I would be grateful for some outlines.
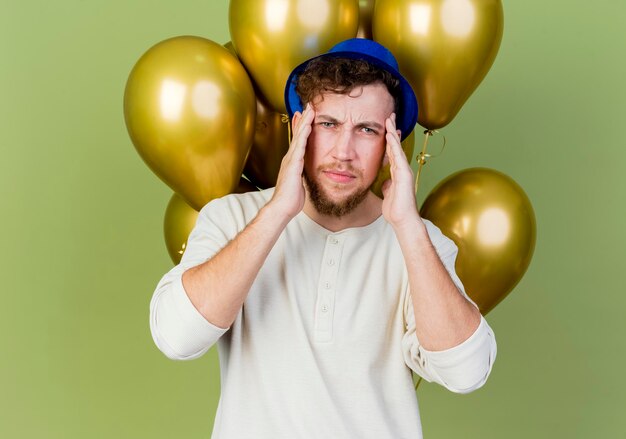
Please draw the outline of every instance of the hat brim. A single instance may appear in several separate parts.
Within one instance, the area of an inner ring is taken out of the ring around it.
[[[303,112],[302,103],[296,91],[296,85],[298,76],[303,72],[311,61],[321,58],[343,58],[363,60],[383,70],[387,71],[400,81],[400,90],[398,114],[396,116],[396,126],[401,132],[401,140],[403,140],[411,134],[417,122],[418,112],[418,106],[416,96],[409,82],[392,66],[383,62],[379,59],[363,53],[347,51],[338,51],[320,55],[304,62],[297,66],[291,73],[287,81],[284,94],[285,103],[288,114],[291,120],[295,112]]]

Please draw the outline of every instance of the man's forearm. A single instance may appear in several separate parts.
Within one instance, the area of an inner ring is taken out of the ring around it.
[[[260,210],[256,217],[231,241],[219,252],[209,260],[186,271],[182,277],[183,286],[189,298],[198,311],[211,323],[218,327],[227,328],[232,324],[240,310],[256,277],[266,258],[290,219],[287,215],[278,213],[274,205],[270,202]]]
[[[305,193],[302,179],[305,151],[315,114],[311,105],[307,105],[303,113],[296,112],[292,119],[293,137],[288,151],[283,158],[273,196],[269,203],[262,208],[250,224],[210,260],[183,273],[182,281],[184,289],[196,309],[213,325],[223,328],[229,328],[239,312],[258,273],[272,248],[289,221],[301,211],[304,205]]]
[[[480,312],[458,290],[440,259],[429,237],[426,227],[417,215],[411,226],[396,227],[395,231],[399,241],[407,267],[416,325],[416,334],[423,348],[432,351],[439,351],[451,348],[461,343],[471,336],[478,327],[480,320]]]

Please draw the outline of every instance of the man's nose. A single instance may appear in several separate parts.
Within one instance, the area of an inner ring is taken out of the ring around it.
[[[339,132],[335,138],[335,142],[333,150],[333,157],[339,160],[344,161],[353,160],[354,151],[353,144],[352,133],[349,129],[344,129]]]

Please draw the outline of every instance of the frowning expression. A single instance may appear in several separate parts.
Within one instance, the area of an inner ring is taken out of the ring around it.
[[[356,88],[347,94],[326,93],[316,98],[313,102],[315,113],[312,132],[309,137],[305,157],[305,173],[309,186],[316,184],[319,194],[329,202],[341,204],[355,197],[364,198],[375,179],[380,168],[385,148],[385,121],[393,112],[394,102],[386,87],[381,82]]]

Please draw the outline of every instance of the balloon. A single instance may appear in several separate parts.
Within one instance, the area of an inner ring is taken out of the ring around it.
[[[359,5],[357,0],[231,0],[229,10],[229,27],[232,41],[237,53],[248,71],[261,94],[273,109],[285,114],[284,89],[289,73],[299,64],[312,57],[325,52],[337,43],[356,36],[358,24]]]
[[[174,193],[171,198],[167,206],[164,217],[164,235],[166,247],[170,257],[175,264],[179,263],[186,248],[188,237],[195,226],[199,212],[187,204],[180,195]],[[234,193],[242,193],[256,190],[256,188],[242,177]]]
[[[186,203],[178,194],[174,193],[171,198],[167,206],[164,217],[164,235],[166,247],[170,257],[175,264],[179,264],[186,247],[188,237],[195,225],[198,217],[198,212]]]
[[[359,0],[359,25],[357,33],[357,37],[362,38],[368,39],[372,39],[372,17],[375,1],[376,0]]]
[[[282,118],[281,114],[274,111],[268,106],[262,102],[260,98],[257,98],[257,113],[255,130],[253,144],[244,169],[245,175],[258,186],[262,188],[266,188],[275,186],[283,157],[286,153],[289,147],[288,126],[286,122],[282,122]]]
[[[382,184],[391,177],[389,167],[389,165],[384,166],[386,167],[381,168],[374,183],[373,184],[371,189],[378,197],[383,198],[382,191]],[[414,150],[415,130],[401,143],[404,152],[406,156],[409,163],[411,162]]]
[[[267,188],[275,186],[282,159],[289,147],[289,141],[288,122],[282,122],[282,115],[274,111],[266,104],[261,99],[257,90],[256,93],[257,97],[256,104],[256,122],[253,143],[244,168],[244,175],[261,188]],[[224,45],[233,55],[238,56],[231,41]]]
[[[534,250],[536,237],[536,223],[533,208],[527,196],[519,185],[508,176],[495,170],[480,168],[471,168],[453,174],[438,184],[428,196],[421,209],[421,215],[439,227],[443,233],[455,242],[459,249],[456,265],[456,270],[468,294],[485,314],[495,307],[517,284],[528,267]]]
[[[138,61],[131,72],[126,85],[124,100],[124,115],[129,134],[137,150],[150,169],[195,209],[199,209],[211,199],[230,193],[237,185],[253,139],[256,108],[255,95],[249,77],[240,62],[220,45],[204,38],[185,36],[166,40],[150,48]]]
[[[373,19],[373,31],[374,39],[387,47],[397,57],[400,69],[412,86],[417,96],[419,109],[418,123],[428,129],[436,129],[447,125],[454,117],[488,72],[497,54],[503,33],[503,12],[500,0],[376,0]]]

